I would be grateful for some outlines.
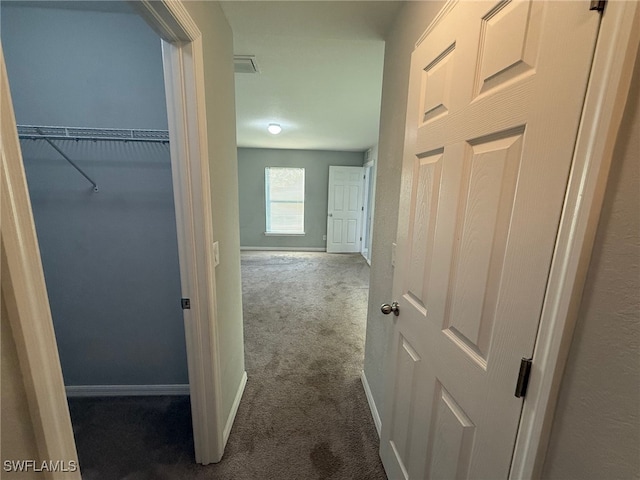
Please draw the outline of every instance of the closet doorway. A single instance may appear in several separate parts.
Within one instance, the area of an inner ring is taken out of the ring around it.
[[[172,179],[176,195],[173,237],[178,242],[173,241],[173,260],[180,258],[178,288],[172,288],[177,294],[175,300],[181,318],[183,303],[180,307],[180,299],[185,297],[185,292],[191,297],[191,311],[184,310],[191,321],[189,329],[182,333],[182,338],[186,337],[186,357],[182,363],[188,363],[188,374],[192,405],[196,458],[201,464],[219,460],[222,452],[221,431],[215,398],[218,386],[215,369],[211,362],[204,362],[203,357],[211,359],[215,334],[210,334],[215,322],[215,296],[211,293],[214,280],[210,267],[198,267],[194,265],[196,257],[209,258],[210,250],[201,239],[211,233],[210,217],[205,216],[203,205],[210,205],[208,189],[200,185],[192,188],[191,177],[197,175],[201,182],[208,179],[208,170],[206,164],[200,161],[200,152],[206,151],[206,140],[201,139],[199,133],[203,131],[198,121],[199,116],[196,107],[201,90],[198,83],[201,77],[193,73],[193,66],[201,64],[201,47],[198,42],[199,33],[188,15],[180,6],[170,6],[157,1],[153,6],[147,7],[153,20],[148,21],[161,35],[164,40],[163,48],[168,101],[162,105],[169,105],[168,123],[171,134],[171,158],[174,168]],[[9,52],[13,43],[5,39],[7,29],[3,28],[3,39],[10,79],[12,85],[18,124],[31,125],[31,130],[25,126],[23,135],[50,136],[47,140],[41,138],[24,141],[46,144],[38,148],[51,147],[51,153],[65,163],[75,153],[89,155],[88,145],[101,145],[107,141],[103,138],[88,140],[80,135],[87,135],[87,128],[93,128],[92,133],[109,137],[126,129],[131,136],[141,134],[140,130],[163,130],[154,128],[120,128],[107,125],[98,126],[89,122],[74,131],[68,128],[54,129],[34,128],[39,127],[77,127],[78,123],[71,123],[52,121],[41,121],[44,116],[24,122],[20,104],[24,98],[40,91],[34,88],[32,80],[40,78],[26,70],[24,60],[47,43],[33,39],[38,29],[28,28],[26,39],[28,52],[21,51],[15,56],[19,61],[13,61]],[[77,186],[73,192],[81,201],[72,202],[60,192],[44,193],[38,201],[59,202],[53,206],[63,211],[57,215],[59,220],[63,218],[65,211],[60,206],[71,205],[85,211],[96,204],[95,197],[104,193],[110,184],[121,188],[134,186],[133,175],[124,175],[121,182],[100,182],[98,172],[90,172],[88,166],[72,160],[77,167],[77,172],[69,165],[71,175],[76,174],[82,182],[87,182],[84,187]],[[115,330],[118,334],[113,336],[117,341],[115,345],[99,345],[95,342],[90,349],[83,345],[85,355],[79,355],[78,363],[87,363],[102,355],[107,358],[131,357],[157,363],[163,356],[162,348],[166,345],[157,346],[155,350],[142,355],[135,349],[122,347],[129,339],[133,326],[131,322],[118,329],[113,321],[118,316],[113,316],[110,320],[96,327],[92,333],[95,340],[103,339]],[[95,277],[97,270],[91,268],[96,264],[76,262],[86,268],[81,279],[73,279],[76,291],[62,289],[65,300],[76,300],[76,306],[85,308],[83,319],[89,321],[91,315],[104,314],[98,308],[85,309],[89,291],[97,291],[101,294],[106,294],[105,290],[115,289],[129,280],[125,275],[113,275],[110,281],[99,283]],[[105,369],[95,368],[92,373],[102,379],[103,387],[108,388],[117,385],[137,385],[136,374],[126,370],[127,366],[134,369],[135,365],[123,363],[118,365],[123,368],[117,372],[109,372]],[[153,309],[148,298],[142,298],[141,302],[134,305],[126,300],[132,298],[122,294],[110,303],[133,310],[134,318],[146,314],[145,310]],[[83,245],[76,236],[70,239],[72,248],[67,248],[66,259],[72,258],[69,252],[79,255],[91,250],[92,245]],[[175,382],[181,367],[173,365],[171,371],[163,371],[162,367],[156,370],[168,375],[170,383],[158,384],[158,378],[151,380],[150,385],[185,385]],[[53,256],[51,265],[44,267],[46,276],[68,267],[66,263]],[[19,89],[21,82],[12,78],[12,71],[26,72],[25,93],[21,96]],[[110,139],[110,148],[122,154],[125,149],[124,139]],[[56,179],[44,173],[33,184],[43,188]],[[12,5],[11,9],[47,9],[46,1],[32,6]],[[82,48],[83,42],[67,30],[62,36],[72,37],[72,48]],[[110,200],[128,214],[130,209],[121,196]],[[106,102],[102,108],[93,108],[95,114],[112,113],[113,104]],[[50,220],[52,230],[73,230],[59,221]],[[145,341],[158,335],[159,328],[146,328]],[[94,76],[87,79],[87,84],[91,87],[99,85],[104,78]],[[136,145],[140,154],[142,142],[133,141],[131,137],[126,143],[126,149]],[[88,224],[98,230],[95,215],[85,215]],[[75,143],[76,151],[61,148],[58,142]],[[72,22],[89,32],[93,27],[89,22]],[[133,241],[120,243],[119,248],[124,251],[133,248]],[[93,63],[104,63],[104,57],[94,52]],[[160,276],[166,273],[161,270],[148,272],[147,278],[152,279],[156,274]],[[47,248],[42,241],[41,249],[43,260],[47,263]],[[141,228],[129,240],[139,240],[145,229]],[[133,263],[135,268],[140,259],[135,256],[136,260],[113,262],[121,264]],[[77,136],[77,138],[50,138],[63,131],[69,137]],[[60,350],[67,347],[58,334],[58,345]],[[38,208],[34,203],[36,223],[40,223]],[[40,104],[37,109],[43,114],[50,113]],[[60,101],[60,91],[53,91],[53,95]],[[146,202],[151,204],[152,196],[147,192]],[[44,77],[55,81],[55,75],[48,74]],[[151,219],[147,217],[139,221],[151,223]],[[68,13],[79,14],[75,7]],[[108,203],[103,194],[99,201]],[[114,36],[115,29],[109,39],[113,44]],[[65,57],[73,57],[67,49]],[[86,66],[92,65],[92,61],[88,58]],[[110,239],[117,239],[117,235],[112,233]],[[195,226],[194,218],[198,218],[199,225]],[[3,21],[8,17],[3,10]],[[180,46],[170,42],[183,42]],[[53,15],[53,10],[43,16]],[[108,154],[109,159],[113,160],[114,155]],[[109,205],[100,205],[103,210]],[[93,256],[100,257],[99,251]],[[164,139],[160,139],[158,149]],[[11,23],[8,19],[3,25]],[[131,15],[135,19],[140,20],[137,16]],[[188,58],[183,58],[186,51]],[[45,87],[41,93],[47,92]],[[99,191],[95,192],[95,184]],[[93,387],[101,386],[96,383]]]

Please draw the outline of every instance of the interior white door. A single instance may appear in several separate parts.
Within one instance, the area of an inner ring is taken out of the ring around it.
[[[596,37],[600,15],[589,10],[588,2],[497,1],[491,2],[458,2],[428,30],[412,55],[398,235],[398,259],[394,280],[394,297],[399,303],[400,316],[389,318],[394,324],[382,426],[381,456],[390,479],[421,478],[446,479],[471,478],[498,479],[507,477],[523,403],[514,393],[521,358],[532,354]]]
[[[361,243],[364,173],[363,167],[329,166],[327,237],[327,253],[335,253],[360,252]]]

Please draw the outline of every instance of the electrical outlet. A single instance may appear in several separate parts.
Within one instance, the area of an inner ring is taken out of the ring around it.
[[[214,267],[219,265],[220,261],[219,256],[219,245],[217,241],[213,243],[213,249],[214,263]]]
[[[327,235],[323,235],[323,241],[326,241],[327,239]]]

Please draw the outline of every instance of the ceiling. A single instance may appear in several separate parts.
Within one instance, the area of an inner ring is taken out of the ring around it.
[[[222,1],[221,5],[233,31],[235,55],[255,55],[260,73],[236,73],[237,142],[239,147],[363,151],[377,143],[381,94],[385,35],[403,2],[399,1],[351,1],[347,0],[293,1]],[[44,1],[31,0],[14,2],[21,5],[132,13],[131,7],[125,1]],[[269,122],[282,125],[282,133],[273,136],[266,131]]]
[[[234,54],[239,55],[255,55],[260,73],[236,73],[237,142],[239,147],[363,151],[377,143],[384,53],[384,37],[402,3],[397,1],[229,1],[221,4],[234,33]],[[279,123],[283,130],[278,136],[267,133],[268,123]]]

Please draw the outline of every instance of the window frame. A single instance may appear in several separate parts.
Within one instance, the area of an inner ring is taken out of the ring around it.
[[[305,229],[305,214],[306,192],[306,171],[305,167],[280,167],[266,166],[264,172],[264,182],[265,190],[264,194],[265,204],[265,236],[303,236],[306,234]],[[272,220],[271,215],[272,211],[271,206],[273,202],[271,199],[271,191],[270,172],[273,170],[302,170],[302,200],[298,202],[296,200],[290,203],[302,203],[302,229],[299,231],[288,231],[274,230],[272,226]]]

